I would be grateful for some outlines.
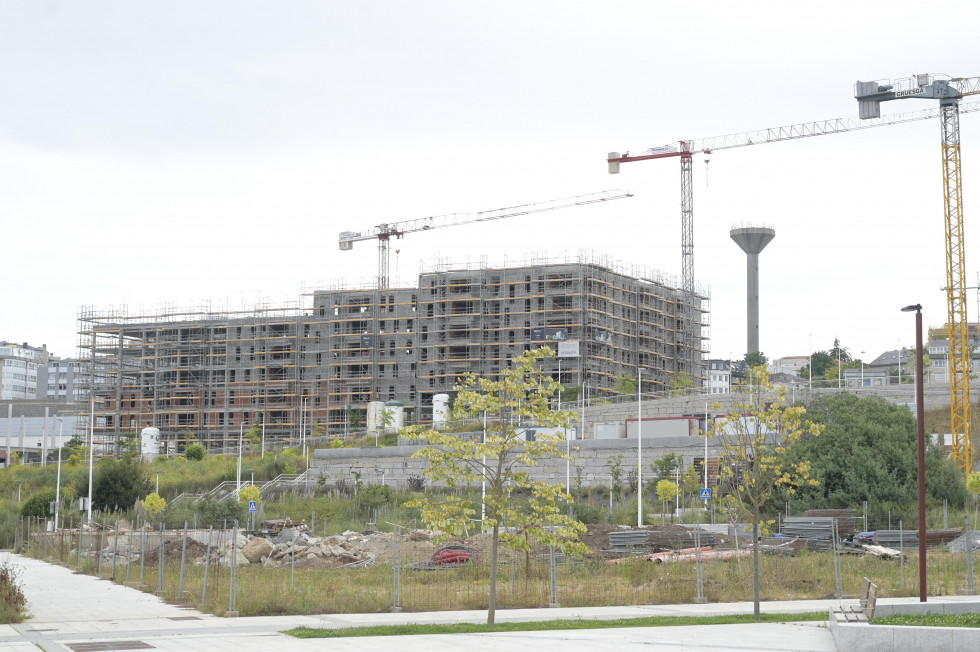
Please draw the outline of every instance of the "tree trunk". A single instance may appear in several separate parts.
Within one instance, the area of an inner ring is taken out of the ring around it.
[[[754,609],[753,614],[756,621],[760,620],[760,557],[759,534],[759,510],[753,510],[753,591]]]
[[[487,625],[492,627],[495,623],[496,590],[497,578],[498,556],[499,538],[499,524],[495,522],[492,531],[490,569],[490,577]]]

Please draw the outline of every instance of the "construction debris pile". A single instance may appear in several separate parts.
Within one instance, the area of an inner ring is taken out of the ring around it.
[[[279,530],[278,534],[271,538],[258,536],[250,538],[241,535],[234,541],[229,540],[212,550],[210,558],[205,555],[194,560],[195,564],[202,565],[206,562],[215,563],[228,568],[233,562],[240,566],[254,564],[275,568],[294,563],[303,567],[313,565],[327,567],[345,567],[371,564],[377,557],[377,540],[381,539],[381,546],[388,547],[387,535],[380,533],[366,534],[350,531],[327,537],[317,537],[310,534],[304,524]]]

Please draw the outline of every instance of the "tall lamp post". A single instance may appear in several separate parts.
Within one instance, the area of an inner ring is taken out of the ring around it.
[[[918,528],[919,552],[919,602],[927,602],[926,538],[925,477],[925,437],[924,414],[922,327],[921,303],[902,308],[902,312],[916,312],[916,386],[917,438],[918,473],[918,516],[919,524]]]
[[[637,386],[637,439],[638,443],[637,448],[637,497],[638,501],[637,522],[637,528],[642,527],[643,523],[642,488],[642,413],[641,409],[642,391],[642,368],[638,367]]]
[[[58,461],[56,481],[56,496],[54,518],[55,516],[54,526],[55,530],[58,530],[60,506],[60,483],[63,441],[63,417],[57,417],[59,424],[58,439],[59,443],[58,450]]]
[[[241,485],[242,461],[243,445],[244,417],[240,424],[239,450],[238,455],[236,479],[236,496],[240,495]]]

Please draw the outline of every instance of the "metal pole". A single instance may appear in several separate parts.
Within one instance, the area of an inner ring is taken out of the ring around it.
[[[642,368],[638,367],[637,407],[638,421],[637,427],[638,439],[637,451],[638,455],[637,460],[637,528],[642,527],[643,523],[642,492],[642,412],[641,408],[642,394]]]
[[[147,527],[149,523],[145,522],[141,532],[141,542],[140,565],[140,572],[139,585],[140,587],[144,586],[145,557],[146,555],[146,541],[149,531]]]
[[[63,429],[63,417],[57,417],[59,424],[59,435],[58,457],[56,483],[56,492],[55,511],[54,515],[55,519],[54,524],[55,531],[59,530],[60,496],[60,481],[61,473],[62,451],[62,446],[60,445],[63,441],[62,433]]]
[[[900,573],[901,585],[904,589],[905,585],[904,560],[904,537],[903,520],[900,520],[899,527],[900,560]]]
[[[927,602],[926,510],[925,499],[925,459],[924,392],[923,351],[922,336],[923,334],[921,304],[905,308],[904,310],[915,310],[916,314],[916,385],[918,476],[918,511],[919,523],[918,527],[919,567],[919,602]]]
[[[119,519],[118,515],[115,522],[114,531],[113,556],[111,581],[115,582],[118,554]]]
[[[202,595],[202,606],[206,604],[206,600],[208,583],[208,573],[211,551],[213,528],[212,524],[209,529],[207,548],[205,559]]]
[[[131,528],[129,534],[128,553],[127,555],[126,572],[124,583],[128,586],[129,582],[132,563],[133,541],[133,530]],[[139,516],[137,516],[136,523],[138,530],[139,520]]]
[[[229,616],[237,616],[237,558],[238,550],[237,546],[238,526],[238,522],[236,518],[233,522],[233,540],[231,552],[229,600]]]
[[[158,551],[158,581],[157,594],[162,596],[163,591],[164,575],[165,540],[165,532],[163,523],[161,520],[160,527],[160,539]]]
[[[90,397],[90,425],[89,423],[90,436],[89,440],[90,446],[88,489],[87,505],[88,517],[88,524],[91,530],[92,524],[93,471],[94,453],[94,425],[95,421],[94,410],[94,388]],[[94,356],[94,347],[93,349],[93,358]]]
[[[183,593],[184,576],[186,557],[186,551],[187,537],[188,523],[185,519],[185,522],[182,540],[182,549],[180,570],[178,590],[177,596],[179,601]]]
[[[976,594],[974,582],[973,553],[973,539],[970,516],[966,514],[965,519],[965,528],[967,536],[967,573],[968,577],[967,592],[970,596]]]
[[[100,533],[99,545],[98,554],[98,576],[100,580],[102,577],[102,568],[103,556],[105,533],[105,526],[106,528],[105,520],[103,520],[103,524]]]
[[[400,612],[402,609],[400,602],[401,588],[400,577],[401,562],[400,555],[401,525],[393,524],[394,528],[393,549],[393,587],[391,612]]]

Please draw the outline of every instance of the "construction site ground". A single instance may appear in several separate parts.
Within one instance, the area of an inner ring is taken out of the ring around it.
[[[379,562],[391,562],[395,555],[394,535],[389,532],[366,531],[362,532],[349,532],[323,537],[310,537],[332,543],[339,542],[351,555],[315,557],[309,556],[297,556],[295,568],[327,568],[344,566],[354,560],[368,556]],[[588,556],[611,558],[642,552],[650,552],[680,548],[683,544],[670,545],[670,542],[682,541],[690,536],[688,528],[679,524],[646,527],[651,541],[663,543],[640,550],[611,550],[608,533],[632,529],[621,525],[603,524],[590,524],[580,539],[589,549]],[[435,535],[428,530],[414,530],[403,535],[397,548],[401,563],[407,564],[424,562],[430,559],[434,552],[443,546],[461,546],[477,551],[485,560],[490,558],[492,534],[478,533],[463,537],[458,537],[437,543]],[[190,563],[202,563],[207,551],[207,545],[189,537],[185,543],[181,540],[167,540],[164,549],[167,560],[179,562],[182,556]],[[531,554],[543,555],[548,553],[548,547],[531,541]],[[144,563],[153,564],[159,562],[158,551],[154,549],[146,552]],[[724,538],[715,542],[715,547],[731,547],[731,543]],[[515,554],[501,547],[500,554],[502,558]],[[277,541],[277,536],[269,536],[270,541]]]

